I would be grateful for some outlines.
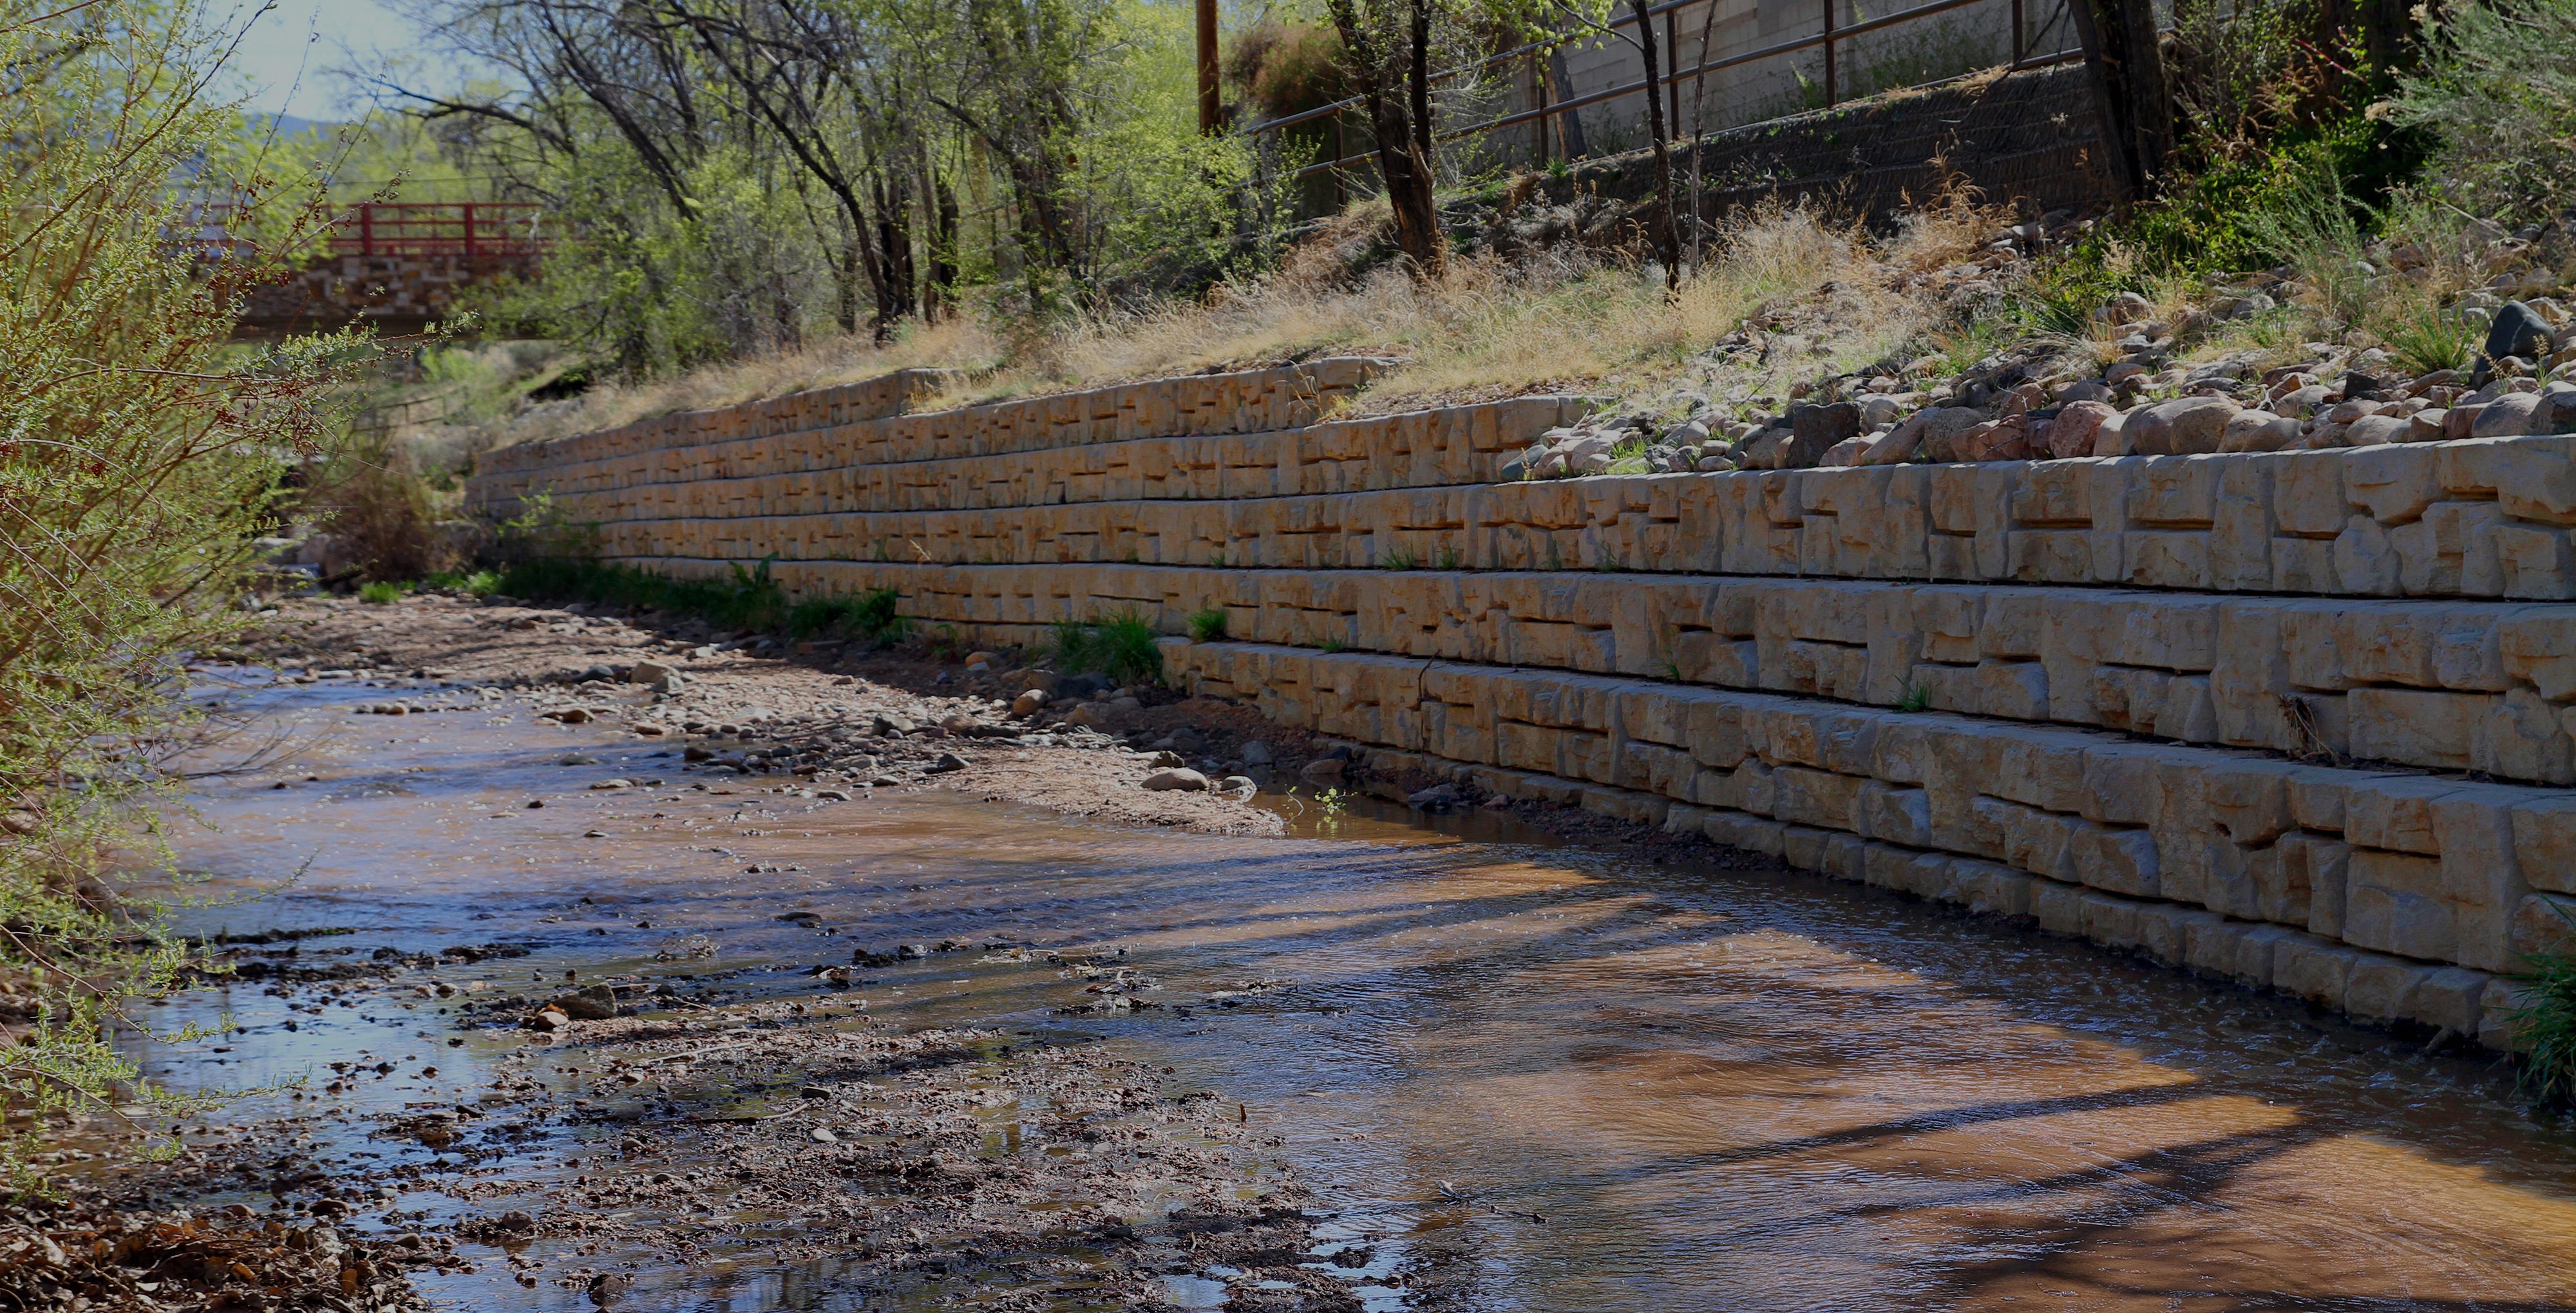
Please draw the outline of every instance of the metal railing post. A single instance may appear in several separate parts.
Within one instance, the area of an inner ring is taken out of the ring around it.
[[[474,203],[462,203],[463,251],[465,257],[472,258],[477,254],[476,245]]]
[[[363,203],[359,208],[362,257],[372,258],[375,253],[373,235],[374,205],[370,203]]]
[[[2011,49],[2012,55],[2011,66],[2018,69],[2024,59],[2026,34],[2024,0],[2012,0],[2010,19],[2013,31]]]
[[[1836,0],[1822,0],[1822,23],[1825,106],[1830,107],[1838,102],[1836,43],[1834,34]]]
[[[1678,86],[1678,71],[1677,8],[1668,10],[1664,13],[1666,66],[1665,77],[1668,96],[1668,113],[1666,119],[1667,141],[1677,137],[1680,120]]]

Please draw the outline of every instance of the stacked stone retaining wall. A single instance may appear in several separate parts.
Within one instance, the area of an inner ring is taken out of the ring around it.
[[[2509,1043],[2510,973],[2567,932],[2576,890],[2576,437],[2535,437],[2314,452],[1486,482],[1510,454],[1582,409],[1574,398],[1532,398],[1389,417],[1325,418],[1373,365],[1331,361],[922,415],[856,414],[863,404],[771,403],[502,452],[471,484],[477,507],[504,516],[538,493],[600,531],[613,558],[680,575],[762,560],[798,595],[896,590],[904,615],[991,641],[1033,641],[1056,621],[1135,612],[1172,634],[1210,610],[1226,616],[1224,641],[1164,641],[1171,676],[1401,767],[1708,836],[1820,871],[2010,915],[2354,1012]]]

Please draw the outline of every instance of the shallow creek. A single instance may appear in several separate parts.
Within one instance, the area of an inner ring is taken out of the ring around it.
[[[1285,1139],[1285,1161],[1321,1195],[1324,1245],[1366,1248],[1359,1284],[1371,1308],[1407,1307],[1407,1272],[1443,1272],[1441,1306],[1478,1309],[2258,1308],[2513,1309],[2576,1307],[2576,1134],[2522,1114],[2493,1066],[2437,1056],[2282,1002],[1817,877],[1691,869],[1550,843],[1488,820],[1354,809],[1263,841],[1113,829],[940,790],[831,804],[768,792],[771,781],[681,774],[677,756],[599,726],[532,724],[510,703],[399,719],[347,714],[367,691],[325,684],[258,691],[245,705],[294,740],[292,766],[206,781],[181,851],[225,903],[188,914],[202,932],[360,927],[301,943],[309,965],[514,940],[529,956],[418,969],[332,1005],[244,980],[170,1004],[161,1021],[231,1015],[243,1033],[158,1060],[173,1084],[242,1088],[311,1077],[304,1090],[256,1095],[212,1120],[300,1117],[324,1162],[379,1163],[428,1150],[366,1135],[367,1115],[475,1098],[504,1056],[547,1043],[494,1014],[472,1029],[421,984],[686,976],[744,997],[817,997],[811,969],[867,948],[967,939],[979,947],[865,971],[869,1015],[904,1026],[972,1024],[1118,1047],[1212,1091]],[[625,1307],[716,1310],[873,1308],[835,1285],[828,1265],[766,1263],[756,1249],[705,1264],[610,1252],[580,1262],[642,1264]],[[991,941],[1122,948],[1164,1007],[1069,1017],[1083,982],[982,957]],[[444,1308],[590,1308],[583,1290],[517,1284],[489,1246],[462,1244],[480,1271],[422,1278]],[[418,1191],[383,1203],[440,1220],[514,1206]],[[1183,1307],[1220,1297],[1219,1282],[1181,1274],[1166,1283]],[[665,961],[676,936],[706,936],[715,956]],[[590,791],[609,776],[663,780],[660,788]],[[369,1069],[325,1095],[335,1060]]]

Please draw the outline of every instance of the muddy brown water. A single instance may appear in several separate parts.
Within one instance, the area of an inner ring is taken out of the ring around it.
[[[369,1166],[429,1153],[320,1115],[473,1098],[500,1056],[538,1042],[511,1028],[456,1029],[452,1003],[410,992],[418,982],[694,975],[747,997],[813,990],[806,972],[864,948],[959,939],[1121,946],[1168,1006],[1108,1017],[1056,1014],[1083,994],[1057,972],[949,953],[868,973],[871,1014],[907,1025],[978,1023],[1124,1047],[1269,1121],[1325,1202],[1324,1247],[1366,1246],[1369,1305],[1406,1308],[1405,1273],[1440,1269],[1450,1307],[1481,1309],[2576,1309],[2576,1134],[2522,1111],[2492,1064],[2436,1055],[2284,1002],[1821,878],[1679,867],[1551,843],[1480,816],[1430,821],[1388,811],[1304,812],[1287,838],[1252,840],[1109,828],[939,790],[827,805],[680,772],[678,758],[600,727],[537,724],[511,703],[402,719],[347,714],[385,691],[328,682],[248,693],[258,723],[298,736],[289,789],[271,772],[205,781],[182,853],[224,903],[187,914],[198,931],[362,927],[304,943],[308,963],[507,939],[531,956],[439,967],[310,1011],[317,995],[240,982],[170,1004],[163,1021],[231,1014],[243,1032],[153,1061],[176,1085],[241,1088],[330,1073],[333,1060],[396,1065],[342,1096],[258,1094],[212,1120],[301,1117],[324,1161]],[[820,1265],[765,1262],[756,1250],[685,1271],[646,1254],[580,1258],[640,1265],[633,1309],[873,1308]],[[424,1283],[446,1308],[590,1308],[581,1290],[522,1287],[493,1262]],[[531,1157],[526,1181],[470,1204],[420,1190],[392,1202],[437,1221],[538,1200],[548,1182]],[[674,935],[706,935],[713,959],[657,961]],[[612,776],[664,779],[664,787],[601,794],[587,785]],[[1213,1298],[1215,1281],[1172,1279],[1183,1305]]]

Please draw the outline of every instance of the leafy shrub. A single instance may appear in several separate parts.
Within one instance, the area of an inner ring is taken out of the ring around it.
[[[2423,72],[2402,82],[2393,118],[2431,137],[2430,176],[2454,203],[2471,212],[2504,220],[2546,219],[2576,204],[2576,9],[2558,0],[2494,0],[2440,6]]]
[[[162,763],[192,735],[179,655],[226,644],[247,617],[232,605],[287,470],[328,458],[351,382],[375,359],[372,345],[348,334],[253,346],[232,341],[242,299],[290,273],[273,254],[308,243],[330,217],[317,190],[289,196],[255,155],[236,107],[199,98],[222,59],[197,5],[0,3],[0,234],[0,596],[0,981],[6,1024],[0,1027],[0,1160],[64,1114],[90,1109],[134,1122],[179,1102],[140,1075],[137,1044],[159,1035],[127,1014],[131,1002],[182,987],[193,953],[167,935],[159,904],[124,874],[167,858],[151,808],[182,785]],[[210,195],[242,207],[211,221],[194,203]],[[174,235],[212,233],[223,256]]]
[[[371,581],[361,586],[358,597],[364,604],[383,605],[399,602],[407,590],[404,585],[390,581]]]
[[[1227,636],[1228,622],[1228,613],[1220,608],[1209,608],[1195,613],[1189,620],[1190,635],[1195,642],[1211,642],[1223,640]]]

